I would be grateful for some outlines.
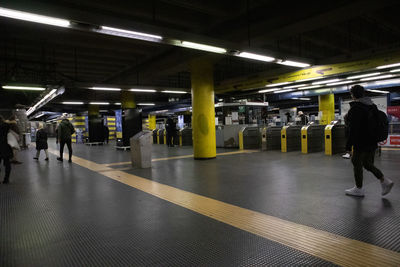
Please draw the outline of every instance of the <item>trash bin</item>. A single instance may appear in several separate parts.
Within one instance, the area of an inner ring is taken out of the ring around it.
[[[152,148],[151,142],[152,132],[150,131],[142,131],[134,135],[131,139],[130,137],[131,156],[132,164],[134,167],[143,168],[151,168],[151,146]]]

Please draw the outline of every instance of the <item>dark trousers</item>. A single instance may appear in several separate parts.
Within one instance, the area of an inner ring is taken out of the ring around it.
[[[167,131],[166,139],[167,145],[168,146],[174,146],[176,136],[175,138],[175,131]]]
[[[5,167],[5,171],[4,182],[9,182],[9,179],[11,171],[11,166],[10,159],[8,158],[0,158],[0,165],[2,160]]]
[[[64,145],[66,144],[68,148],[69,154],[69,159],[73,158],[72,157],[72,148],[71,139],[67,140],[61,140],[60,143],[60,156],[61,160],[63,157]]]
[[[353,155],[351,160],[353,164],[354,170],[354,174],[356,186],[359,188],[361,188],[363,184],[363,168],[373,173],[375,177],[379,179],[383,178],[383,174],[379,169],[374,166],[374,162],[375,150],[369,151],[358,151],[354,150]]]

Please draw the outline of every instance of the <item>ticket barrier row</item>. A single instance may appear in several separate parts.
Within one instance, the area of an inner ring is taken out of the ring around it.
[[[177,138],[173,138],[173,141],[174,145],[185,146],[191,146],[193,142],[192,141],[192,129],[190,128],[186,128],[179,130]],[[153,131],[153,136],[152,141],[153,139],[153,144],[167,144],[167,134],[165,129],[156,129],[154,130]]]
[[[346,139],[345,134],[345,126],[336,124],[324,125],[316,125],[313,124],[305,126],[287,126],[281,127],[277,126],[265,127],[261,129],[261,150],[280,150],[283,152],[298,151],[302,151],[302,153],[308,153],[325,151],[326,156],[345,152]]]

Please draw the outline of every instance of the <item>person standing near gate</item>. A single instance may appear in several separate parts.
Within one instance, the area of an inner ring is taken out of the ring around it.
[[[167,138],[167,143],[168,147],[174,147],[173,139],[175,135],[176,129],[176,124],[172,118],[170,116],[167,120],[166,125],[166,129],[167,135],[166,140]]]
[[[391,190],[394,184],[390,179],[384,177],[384,175],[374,164],[374,158],[378,140],[375,136],[383,127],[379,127],[379,112],[376,105],[371,100],[369,97],[365,97],[365,88],[359,85],[355,85],[349,90],[354,101],[350,103],[351,108],[350,109],[347,116],[348,124],[348,139],[347,146],[349,147],[353,146],[353,152],[351,160],[354,168],[354,176],[356,185],[352,188],[345,190],[345,194],[360,197],[364,196],[363,183],[363,168],[373,173],[376,178],[380,181],[382,190],[382,196],[388,194]],[[374,125],[376,126],[373,132],[370,127]]]
[[[60,144],[60,155],[61,156],[57,157],[57,160],[62,162],[63,160],[63,152],[65,144],[67,144],[68,149],[69,153],[69,160],[68,160],[71,164],[72,160],[72,144],[71,137],[75,130],[73,126],[69,121],[68,119],[63,119],[59,125],[57,129],[58,137],[57,135],[57,140]]]
[[[3,184],[8,184],[11,171],[11,165],[10,160],[13,156],[13,151],[11,147],[8,143],[8,139],[7,137],[10,131],[10,127],[8,123],[5,122],[3,117],[0,114],[0,165],[3,161],[3,165],[5,166],[5,174],[3,182]]]

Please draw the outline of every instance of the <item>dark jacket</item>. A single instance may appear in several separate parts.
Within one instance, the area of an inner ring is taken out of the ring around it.
[[[36,136],[36,148],[37,150],[48,149],[48,145],[47,140],[48,139],[46,131],[43,129],[41,129],[37,131]]]
[[[2,122],[0,122],[0,157],[3,158],[12,158],[13,156],[13,152],[11,146],[8,144],[7,135],[10,129],[10,128],[9,124]]]
[[[71,135],[75,133],[75,130],[72,124],[67,119],[63,119],[59,125],[57,129],[58,139],[60,142],[63,141],[71,140]]]
[[[174,119],[168,118],[166,124],[166,128],[167,132],[172,133],[174,133],[176,130],[176,123],[172,120]]]
[[[348,125],[348,137],[347,146],[349,147],[353,146],[355,151],[371,151],[377,149],[377,142],[372,139],[368,133],[368,114],[371,109],[377,108],[375,104],[374,104],[369,97],[365,97],[349,103],[351,107],[347,115]]]

